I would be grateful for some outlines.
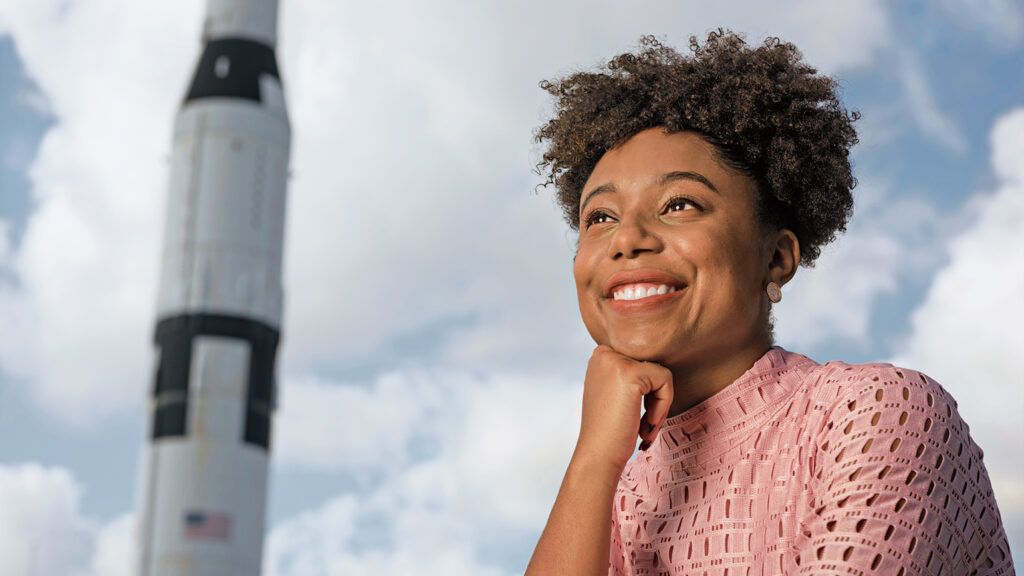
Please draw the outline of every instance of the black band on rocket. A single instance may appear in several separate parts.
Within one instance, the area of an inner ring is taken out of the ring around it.
[[[160,350],[160,360],[154,384],[153,397],[156,402],[151,439],[187,435],[187,421],[189,382],[193,340],[198,336],[221,336],[247,341],[251,347],[246,396],[245,424],[242,441],[269,450],[276,351],[280,332],[266,323],[247,318],[214,314],[186,314],[163,319],[157,324],[154,340]]]
[[[237,98],[261,102],[259,80],[262,75],[269,75],[280,80],[274,49],[264,44],[246,39],[220,39],[207,42],[204,47],[199,64],[195,72],[184,103],[203,98],[216,97]]]

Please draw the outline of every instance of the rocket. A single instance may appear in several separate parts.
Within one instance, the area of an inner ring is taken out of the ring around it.
[[[278,0],[208,0],[199,61],[175,119],[154,340],[154,372],[150,383],[148,441],[143,447],[137,486],[136,573],[140,576],[193,576],[258,575],[261,570],[272,419],[276,403],[275,359],[280,337],[283,294],[281,276],[285,209],[291,134],[276,57]]]

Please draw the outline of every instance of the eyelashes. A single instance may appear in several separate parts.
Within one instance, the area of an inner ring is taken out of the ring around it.
[[[678,195],[669,199],[665,204],[660,213],[665,214],[671,212],[685,211],[685,207],[674,211],[674,207],[689,205],[698,210],[703,210],[702,206],[688,196]],[[607,212],[599,207],[590,211],[582,220],[583,223],[587,229],[594,224],[602,224],[610,221],[613,217]]]
[[[599,219],[604,218],[610,218],[610,215],[604,211],[600,209],[595,209],[590,211],[587,216],[583,220],[587,228],[594,224],[605,223],[603,222],[598,222]]]
[[[666,203],[664,213],[669,208],[675,205],[685,204],[689,204],[693,206],[698,210],[702,210],[702,207],[696,202],[693,199],[686,196],[675,196]]]

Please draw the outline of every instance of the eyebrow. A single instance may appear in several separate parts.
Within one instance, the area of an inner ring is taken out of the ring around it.
[[[662,185],[679,180],[691,180],[702,184],[717,194],[721,195],[720,191],[717,188],[712,182],[700,173],[688,171],[673,171],[663,175],[659,183]]]
[[[700,173],[688,171],[674,171],[663,174],[659,180],[659,185],[664,185],[668,183],[680,180],[688,180],[697,182],[705,186],[717,194],[722,195],[717,188],[711,181]],[[586,206],[592,198],[600,194],[617,192],[617,188],[612,183],[605,183],[595,188],[587,194],[581,205],[580,212],[582,214]]]

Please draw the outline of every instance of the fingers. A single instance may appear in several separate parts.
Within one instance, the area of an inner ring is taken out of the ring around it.
[[[657,436],[658,431],[666,418],[670,409],[674,394],[673,380],[671,372],[666,368],[655,363],[645,362],[643,366],[645,380],[649,383],[650,389],[644,396],[644,402],[645,412],[642,416],[638,433],[642,441],[640,449],[645,450],[651,445]]]
[[[624,355],[607,345],[598,345],[594,350],[588,363],[584,392],[584,417],[581,426],[581,438],[594,439],[606,433],[610,436],[605,442],[622,447],[623,452],[611,451],[627,460],[634,450],[636,435],[642,440],[641,449],[646,450],[656,438],[660,428],[667,416],[673,400],[673,378],[669,369],[655,362],[638,360]],[[642,404],[644,411],[643,415],[638,414],[638,404]],[[587,426],[588,422],[600,422],[600,425]],[[617,407],[616,411],[608,411],[609,406]],[[598,417],[587,418],[591,414],[602,414]]]

